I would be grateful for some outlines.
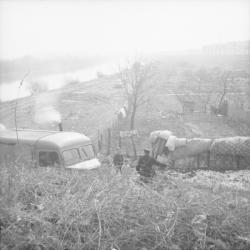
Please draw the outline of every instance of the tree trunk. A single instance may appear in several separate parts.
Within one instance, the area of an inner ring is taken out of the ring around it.
[[[130,126],[130,130],[134,130],[135,121],[136,109],[136,104],[134,104],[133,107],[132,114],[131,112]],[[135,158],[137,154],[136,149],[136,148],[135,144],[134,139],[132,134],[131,139],[133,150],[134,156]]]
[[[131,140],[133,148],[133,155],[136,160],[137,154],[136,148],[135,144],[134,139],[132,134],[131,139]]]
[[[119,134],[118,141],[118,145],[120,149],[122,145],[122,139],[120,135]]]
[[[134,130],[135,117],[136,113],[136,106],[135,108],[134,106],[131,114],[130,125],[130,130]]]

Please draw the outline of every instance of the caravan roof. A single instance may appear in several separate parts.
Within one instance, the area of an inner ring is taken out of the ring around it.
[[[17,142],[17,132],[18,134],[18,138],[20,143],[23,144],[35,145],[41,147],[45,146],[46,147],[51,146],[49,147],[56,148],[67,148],[73,145],[82,145],[90,143],[90,138],[82,134],[75,132],[58,131],[36,130],[22,130],[18,129],[16,134],[16,130],[1,130],[0,133],[0,143],[11,144],[16,144]]]

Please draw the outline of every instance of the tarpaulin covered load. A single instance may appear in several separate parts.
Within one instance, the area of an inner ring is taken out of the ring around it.
[[[210,152],[215,154],[232,155],[236,155],[246,157],[250,157],[250,137],[228,137],[230,138],[225,138],[215,139],[212,144],[210,150]]]
[[[175,149],[176,148],[184,146],[187,144],[187,139],[185,138],[177,138],[176,136],[170,135],[165,145],[165,147],[167,147],[169,151],[174,151]]]
[[[151,143],[152,147],[152,156],[156,158],[157,158],[157,156],[162,154],[164,150],[165,146],[166,143],[170,135],[172,135],[172,132],[168,130],[158,130],[151,132],[149,138],[149,143]]]
[[[168,130],[156,130],[158,131],[154,131],[150,133],[149,139],[152,144],[154,144],[156,142],[157,138],[161,138],[167,140],[168,140],[169,136],[172,135],[172,132]]]
[[[177,147],[176,148],[173,152],[171,152],[169,156],[172,159],[170,160],[175,160],[184,158],[200,154],[201,153],[208,152],[212,143],[212,139],[206,139],[196,138],[192,139],[188,139],[185,146]]]
[[[162,154],[164,150],[166,142],[166,140],[159,137],[158,137],[155,142],[152,148],[152,156],[156,158],[157,158],[157,156]]]
[[[168,130],[156,130],[158,131],[154,131],[150,134],[149,141],[152,145],[153,149],[153,156],[155,156],[159,155],[163,153],[164,147],[167,147],[169,151],[174,151],[176,147],[180,147],[186,145],[187,141],[187,139],[185,138],[177,138],[176,136],[172,135],[172,132]]]

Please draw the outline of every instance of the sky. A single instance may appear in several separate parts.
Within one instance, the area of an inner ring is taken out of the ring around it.
[[[42,0],[38,1],[12,0],[8,1],[0,0],[0,59],[11,59],[21,57],[25,55],[41,56],[48,55],[112,55],[140,53],[155,53],[153,52],[184,50],[196,48],[200,48],[204,45],[232,41],[250,40],[250,0],[216,0],[156,1],[96,1]]]

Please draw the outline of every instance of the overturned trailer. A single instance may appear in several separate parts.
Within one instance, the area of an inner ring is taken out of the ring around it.
[[[92,169],[100,167],[101,165],[98,159],[96,158],[94,148],[90,139],[90,138],[82,134],[74,132],[38,130],[6,130],[0,130],[0,162],[3,164],[9,164],[10,162],[14,162],[18,159],[22,158],[26,162],[32,162],[35,166],[44,167],[59,167],[69,169]]]
[[[220,170],[250,169],[250,137],[239,137],[241,136],[214,139],[194,138],[190,139],[182,138],[178,138],[172,135],[170,131],[166,131],[163,133],[158,133],[155,137],[155,132],[151,133],[150,137],[152,145],[152,155],[160,162],[169,166],[181,165],[185,168],[186,167],[198,169],[202,168]]]

